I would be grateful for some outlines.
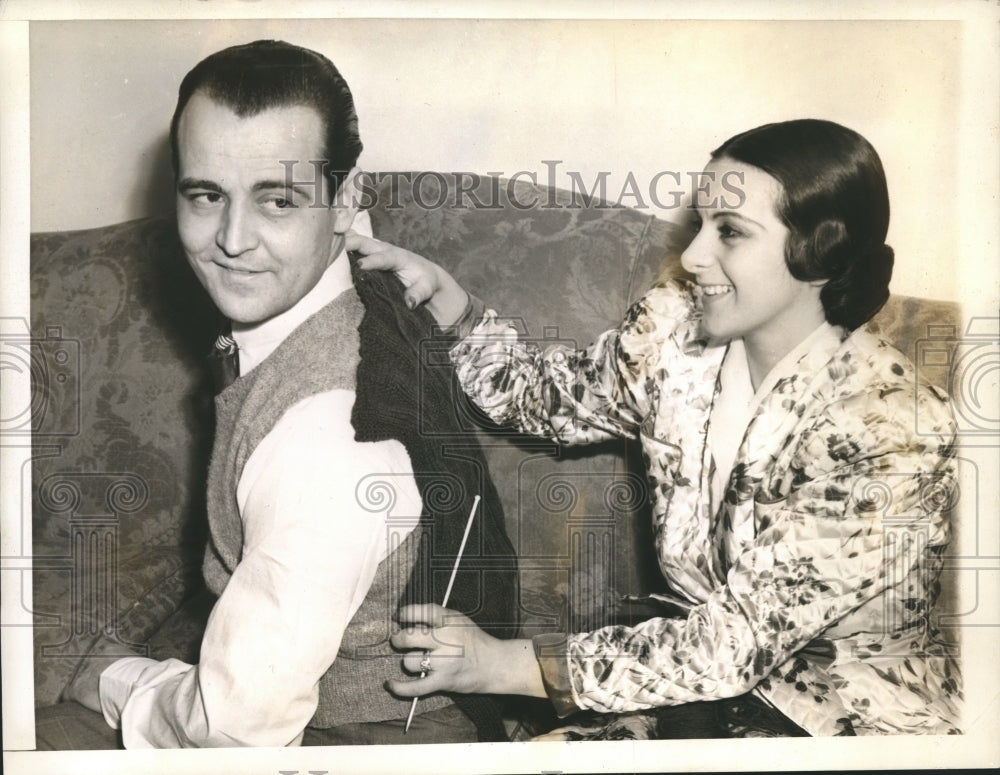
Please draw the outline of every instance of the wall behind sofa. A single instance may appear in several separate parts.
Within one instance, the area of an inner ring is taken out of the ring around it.
[[[355,92],[366,150],[361,163],[369,170],[422,169],[534,174],[567,189],[575,183],[590,190],[606,171],[606,195],[614,202],[632,177],[638,186],[625,191],[624,204],[645,206],[660,217],[676,220],[682,209],[672,205],[672,183],[679,175],[682,190],[691,188],[688,173],[702,169],[709,151],[735,132],[769,121],[805,116],[829,118],[856,128],[870,139],[883,157],[892,192],[893,218],[889,241],[897,250],[896,292],[955,300],[961,295],[957,271],[958,235],[955,198],[961,57],[959,25],[946,22],[754,22],[507,20],[230,20],[222,21],[101,21],[33,22],[30,31],[31,101],[31,230],[85,229],[170,210],[173,202],[165,133],[181,76],[203,56],[222,47],[263,37],[279,37],[322,51],[337,63]]]

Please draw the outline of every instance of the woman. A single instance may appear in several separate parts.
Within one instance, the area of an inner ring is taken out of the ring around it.
[[[639,437],[652,493],[655,543],[661,570],[687,615],[579,634],[500,642],[485,635],[459,615],[437,607],[403,609],[399,621],[411,625],[394,638],[408,670],[427,676],[390,686],[402,696],[416,696],[439,690],[548,696],[561,716],[583,708],[609,714],[743,696],[779,713],[810,735],[957,732],[960,692],[956,665],[930,631],[929,617],[949,530],[944,511],[954,482],[954,426],[946,395],[917,385],[911,366],[899,352],[860,329],[886,301],[894,254],[885,243],[890,209],[884,173],[876,152],[861,135],[829,121],[799,120],[759,127],[732,138],[714,152],[705,171],[709,190],[693,203],[701,227],[681,259],[695,282],[668,281],[653,288],[631,308],[619,329],[607,332],[585,351],[535,351],[438,267],[414,255],[359,237],[349,242],[367,269],[393,269],[407,288],[407,304],[424,302],[442,325],[457,324],[460,340],[451,353],[462,388],[496,421],[566,444],[595,442],[613,436]],[[934,435],[916,433],[915,410]],[[742,180],[739,202],[733,197],[732,180]]]

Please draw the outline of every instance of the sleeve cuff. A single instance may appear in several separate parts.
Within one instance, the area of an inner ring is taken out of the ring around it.
[[[558,716],[562,718],[581,710],[575,699],[569,671],[568,652],[568,636],[560,632],[535,636],[532,640],[536,658],[538,662],[545,690]]]
[[[101,673],[99,683],[99,693],[102,712],[107,723],[114,729],[119,729],[121,714],[135,684],[145,669],[151,665],[160,664],[154,660],[143,657],[127,657],[114,662]]]

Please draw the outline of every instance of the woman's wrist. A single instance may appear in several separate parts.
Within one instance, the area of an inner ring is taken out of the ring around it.
[[[484,316],[486,311],[485,305],[477,296],[467,292],[467,302],[464,310],[457,320],[450,326],[442,327],[442,333],[459,341],[467,337]]]
[[[460,284],[447,272],[438,266],[434,265],[437,277],[436,290],[426,303],[426,307],[441,327],[448,328],[456,324],[466,311],[471,297]]]
[[[515,639],[513,640],[496,640],[497,648],[493,658],[493,664],[496,668],[491,674],[488,685],[483,689],[486,694],[512,694],[543,698],[547,696],[532,642],[528,639]]]

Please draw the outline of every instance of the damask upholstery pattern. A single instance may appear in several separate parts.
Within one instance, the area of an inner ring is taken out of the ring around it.
[[[200,587],[200,556],[204,533],[203,482],[212,430],[210,399],[200,361],[211,342],[215,317],[212,306],[178,255],[175,231],[165,220],[151,219],[86,231],[34,235],[31,244],[31,269],[33,393],[46,399],[33,401],[33,535],[37,706],[55,702],[88,642],[106,626],[125,644],[144,644],[170,614]]]
[[[91,639],[105,626],[124,644],[147,646],[154,657],[196,658],[202,620],[212,604],[199,578],[204,536],[204,480],[212,432],[211,394],[203,361],[218,328],[215,312],[181,256],[171,217],[139,220],[85,231],[35,234],[31,241],[33,490],[33,522],[36,707],[55,703]],[[598,333],[619,322],[627,307],[659,277],[677,274],[686,231],[641,211],[583,200],[564,191],[483,176],[411,172],[374,176],[370,209],[375,236],[423,254],[443,265],[473,292],[505,314],[523,315],[523,330],[536,339],[588,344]],[[636,447],[622,442],[567,453],[541,441],[491,429],[473,410],[459,408],[483,444],[507,516],[509,534],[521,558],[523,634],[595,628],[619,617],[619,597],[660,589],[653,558],[644,479]],[[957,325],[957,305],[894,297],[876,320],[880,333],[913,358],[917,340]],[[941,366],[930,378],[946,388],[947,371]]]

